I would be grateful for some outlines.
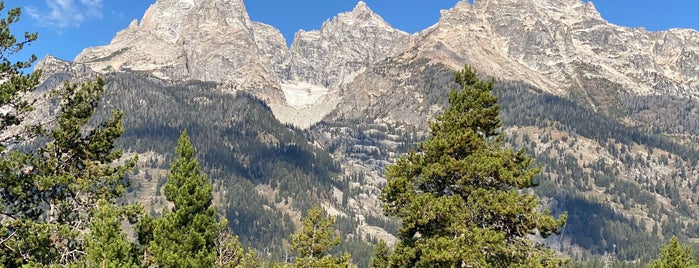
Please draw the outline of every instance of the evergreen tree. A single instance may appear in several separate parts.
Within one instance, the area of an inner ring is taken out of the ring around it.
[[[673,236],[666,246],[661,247],[661,256],[649,264],[648,268],[680,268],[699,267],[699,265],[689,246],[682,245],[679,241],[677,237]]]
[[[115,163],[122,155],[120,151],[114,149],[114,142],[124,131],[121,121],[122,113],[114,112],[112,117],[96,126],[90,126],[88,122],[94,113],[104,90],[104,81],[100,79],[80,86],[68,83],[53,93],[60,102],[59,115],[48,128],[36,127],[32,132],[47,142],[36,151],[23,152],[12,150],[0,159],[0,193],[3,216],[0,239],[5,250],[0,251],[0,263],[11,267],[25,265],[65,265],[76,262],[83,257],[85,242],[79,236],[87,231],[93,219],[94,208],[100,199],[112,202],[123,193],[128,183],[124,175],[132,169],[136,161],[135,157],[122,164]]]
[[[24,48],[24,46],[30,44],[37,39],[37,33],[24,33],[23,39],[19,40],[11,31],[11,26],[19,21],[21,13],[21,8],[12,8],[7,12],[7,16],[0,20],[0,105],[3,109],[3,113],[0,113],[0,133],[4,134],[0,137],[0,152],[4,153],[7,145],[18,142],[27,136],[28,132],[19,132],[16,134],[7,134],[8,128],[18,125],[22,122],[24,118],[33,108],[30,102],[24,97],[24,93],[33,91],[39,83],[40,72],[36,71],[26,74],[23,71],[36,61],[36,56],[32,55],[25,61],[10,62],[10,57],[16,54]],[[4,1],[0,1],[0,12],[5,9]]]
[[[24,193],[22,188],[23,183],[15,181],[20,177],[27,177],[20,172],[30,161],[29,155],[16,152],[8,155],[6,148],[13,143],[20,141],[23,135],[9,135],[7,129],[20,124],[23,118],[32,108],[29,102],[22,98],[23,93],[33,91],[38,83],[40,72],[34,72],[24,75],[23,70],[29,67],[37,58],[33,55],[26,61],[11,62],[9,57],[21,51],[24,46],[36,40],[37,33],[24,33],[24,39],[19,41],[11,30],[12,25],[19,21],[21,13],[21,8],[13,8],[8,11],[6,17],[0,19],[0,107],[7,112],[0,113],[0,131],[2,137],[0,141],[0,177],[0,266],[19,265],[27,262],[20,256],[11,252],[18,247],[18,237],[36,232],[30,230],[31,221],[21,221],[22,215],[16,215],[21,213],[34,214],[38,213],[26,201],[31,193]],[[4,1],[0,1],[0,12],[5,9]],[[42,255],[52,254],[43,250]],[[33,211],[24,211],[25,207]]]
[[[554,234],[564,223],[565,217],[556,219],[547,211],[541,209],[539,199],[527,189],[535,186],[533,178],[541,169],[532,166],[533,159],[522,150],[517,151],[504,148],[497,99],[492,93],[493,81],[481,81],[469,67],[455,73],[455,81],[461,88],[449,94],[449,107],[430,124],[431,137],[420,144],[417,151],[413,151],[401,157],[387,172],[387,184],[381,196],[386,214],[401,218],[402,224],[397,245],[390,259],[392,267],[489,267],[538,266],[557,267],[564,261],[554,256],[552,251],[530,240],[529,236],[538,234],[544,237]]]
[[[296,254],[296,259],[295,263],[296,267],[311,267],[315,268],[324,267],[352,267],[350,262],[351,256],[345,253],[342,257],[336,257],[329,254],[329,251],[340,243],[340,238],[333,227],[335,223],[335,218],[324,216],[322,208],[317,205],[307,211],[307,215],[303,220],[302,227],[291,238],[291,248]]]
[[[100,200],[97,207],[93,215],[93,220],[90,226],[90,232],[86,235],[85,242],[85,256],[81,264],[86,267],[138,267],[139,262],[134,253],[136,249],[134,244],[127,240],[127,236],[121,230],[121,223],[125,215],[133,214],[139,211],[129,211],[126,209],[117,207],[105,200]]]
[[[163,217],[157,219],[153,222],[152,237],[148,247],[151,257],[149,261],[156,265],[166,267],[211,267],[215,264],[217,254],[216,241],[222,227],[217,220],[217,215],[212,204],[212,186],[207,177],[200,172],[198,163],[194,155],[194,149],[185,130],[179,138],[176,150],[177,157],[172,164],[165,187],[164,192],[168,200],[174,204],[174,208],[169,212],[165,211]]]
[[[373,254],[369,264],[369,268],[389,268],[389,259],[390,257],[389,248],[385,241],[381,240],[376,244]]]

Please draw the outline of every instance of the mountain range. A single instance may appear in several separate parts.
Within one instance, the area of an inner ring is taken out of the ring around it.
[[[272,26],[250,20],[242,0],[157,0],[140,19],[118,33],[109,45],[84,49],[71,63],[47,56],[36,68],[44,70],[42,88],[57,87],[62,81],[104,76],[109,88],[103,101],[105,113],[112,108],[124,110],[127,132],[120,142],[123,148],[143,156],[128,199],[141,201],[156,213],[166,202],[159,193],[174,143],[181,129],[188,128],[204,168],[216,186],[217,204],[246,243],[277,257],[284,251],[284,241],[299,222],[302,210],[319,201],[330,214],[338,216],[345,249],[363,253],[377,239],[393,241],[398,222],[383,215],[378,197],[384,182],[385,167],[429,134],[428,123],[448,104],[446,96],[454,87],[452,73],[467,64],[496,83],[508,146],[526,148],[543,168],[537,192],[554,213],[568,212],[569,220],[562,234],[544,241],[550,246],[578,260],[610,254],[621,260],[647,260],[657,253],[657,244],[675,234],[689,241],[699,238],[699,169],[699,138],[699,32],[682,28],[657,33],[614,25],[604,20],[591,2],[576,0],[463,0],[443,12],[437,24],[412,35],[393,28],[361,0],[354,9],[326,21],[319,30],[297,32],[289,48],[280,32]]]

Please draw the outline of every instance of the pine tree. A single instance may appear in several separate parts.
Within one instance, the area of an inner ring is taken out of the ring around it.
[[[536,186],[532,178],[541,170],[533,165],[533,159],[522,150],[515,151],[504,147],[497,98],[492,93],[494,81],[482,81],[467,67],[455,73],[455,81],[461,88],[449,94],[449,107],[430,124],[431,137],[420,144],[417,151],[413,151],[401,157],[387,172],[387,183],[381,197],[386,214],[400,218],[402,222],[398,242],[390,259],[392,267],[497,267],[530,266],[556,267],[563,263],[550,250],[531,241],[528,236],[538,234],[544,237],[554,234],[564,223],[565,217],[556,219],[547,211],[541,209],[539,199],[526,189]]]
[[[121,121],[121,112],[114,112],[112,117],[96,126],[88,125],[104,91],[104,80],[99,80],[79,85],[68,83],[53,93],[60,102],[59,115],[48,128],[35,127],[33,133],[47,142],[36,151],[26,152],[12,150],[0,159],[0,193],[3,209],[3,218],[0,239],[5,250],[0,252],[0,263],[9,266],[34,265],[65,265],[79,261],[83,256],[84,242],[79,236],[87,231],[93,219],[94,209],[99,200],[114,202],[116,198],[122,195],[129,181],[124,178],[136,163],[135,157],[122,164],[115,163],[121,158],[121,152],[114,149],[114,142],[124,131]]]
[[[11,135],[7,133],[9,128],[19,125],[24,117],[32,108],[29,102],[22,98],[23,94],[34,90],[39,81],[40,72],[22,73],[37,59],[33,54],[28,60],[12,63],[9,58],[23,49],[25,45],[29,44],[37,39],[37,33],[24,33],[24,40],[18,40],[11,30],[12,25],[19,21],[21,13],[21,8],[13,8],[8,11],[5,18],[0,19],[0,107],[7,112],[0,113],[0,132],[4,138],[0,139],[0,188],[0,266],[26,263],[21,256],[10,252],[13,248],[17,248],[18,237],[33,233],[29,229],[31,222],[22,222],[21,218],[26,216],[16,214],[37,214],[36,209],[25,201],[30,198],[30,193],[23,193],[23,183],[16,181],[22,177],[27,177],[20,172],[27,166],[30,160],[29,155],[17,152],[7,153],[7,147],[13,143],[21,141],[23,134]],[[0,11],[5,10],[4,1],[0,1]],[[48,255],[51,253],[42,251],[42,255]]]
[[[37,33],[24,33],[23,39],[19,40],[11,31],[11,26],[20,20],[21,12],[21,8],[12,8],[7,12],[7,16],[0,20],[0,105],[3,109],[3,113],[0,113],[0,133],[4,134],[0,140],[0,153],[4,153],[7,145],[18,142],[27,136],[28,132],[19,132],[15,134],[8,135],[7,130],[11,127],[19,125],[30,111],[33,110],[32,103],[24,97],[24,94],[34,90],[39,83],[40,71],[35,71],[28,74],[24,74],[23,70],[30,67],[36,60],[36,56],[32,55],[25,61],[10,62],[10,57],[16,54],[37,39]],[[5,9],[4,1],[0,1],[0,12]]]
[[[324,216],[322,208],[316,205],[307,211],[307,216],[303,219],[302,228],[292,235],[291,240],[291,248],[296,254],[296,259],[295,263],[296,267],[311,267],[315,268],[324,267],[352,267],[350,261],[351,257],[349,254],[345,254],[341,257],[332,256],[329,251],[340,243],[340,238],[334,228],[335,218]]]
[[[689,246],[682,245],[679,241],[677,237],[673,236],[666,246],[661,247],[661,256],[649,264],[648,268],[680,268],[699,267],[699,265]]]
[[[139,211],[129,211],[129,207],[117,207],[105,200],[100,200],[93,215],[93,220],[90,226],[90,230],[85,239],[85,256],[81,262],[81,265],[87,267],[138,267],[139,262],[135,253],[135,245],[128,240],[126,235],[121,231],[121,223],[125,216],[141,212]]]
[[[389,248],[385,241],[380,240],[375,246],[372,258],[370,259],[369,268],[389,268],[389,259],[390,257]]]
[[[163,217],[157,219],[153,222],[152,237],[147,250],[151,255],[150,263],[164,267],[212,267],[216,259],[216,241],[222,227],[217,220],[217,215],[212,204],[212,186],[207,177],[200,172],[198,163],[194,155],[194,149],[185,130],[179,138],[176,150],[177,157],[171,165],[164,191],[167,199],[175,205],[171,212],[165,211]]]

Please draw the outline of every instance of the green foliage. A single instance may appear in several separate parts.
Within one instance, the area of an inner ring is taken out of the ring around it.
[[[134,253],[136,252],[135,245],[128,241],[127,236],[121,230],[121,223],[125,216],[139,214],[139,210],[132,207],[117,207],[105,200],[100,200],[93,214],[94,219],[91,224],[89,233],[85,236],[85,256],[81,261],[85,267],[138,267],[139,261]]]
[[[548,211],[541,210],[539,199],[534,195],[523,190],[534,187],[533,177],[541,170],[532,166],[533,160],[522,150],[516,151],[504,148],[497,99],[492,93],[494,83],[481,81],[471,69],[467,67],[455,74],[455,80],[462,88],[449,93],[449,108],[430,125],[431,137],[419,145],[418,152],[413,151],[401,157],[394,166],[389,167],[387,173],[387,184],[381,196],[386,214],[402,219],[398,242],[390,260],[392,266],[403,267],[462,266],[466,265],[506,267],[515,266],[533,266],[556,267],[565,261],[556,257],[552,251],[530,240],[529,236],[538,234],[544,237],[557,233],[565,221],[565,215],[556,220]]]
[[[307,216],[303,219],[302,228],[292,235],[291,240],[291,248],[296,254],[296,267],[347,267],[351,266],[350,260],[351,258],[349,254],[345,254],[340,257],[331,256],[328,252],[340,243],[340,238],[337,234],[333,226],[336,218],[324,216],[321,206],[315,206],[307,211]]]
[[[19,40],[11,31],[11,26],[20,20],[21,8],[12,8],[7,13],[5,18],[0,19],[0,77],[2,77],[2,82],[0,82],[0,107],[3,107],[4,111],[0,116],[0,133],[6,134],[8,128],[18,125],[22,122],[24,118],[33,108],[28,100],[23,98],[24,93],[32,91],[36,88],[41,73],[37,71],[24,75],[23,70],[29,67],[36,60],[36,56],[32,55],[28,60],[12,63],[9,58],[24,48],[24,46],[29,44],[37,39],[37,34],[25,32],[23,39]],[[0,142],[0,152],[4,152],[7,145],[12,142],[16,142],[27,136],[28,132],[24,132],[14,135],[4,135]],[[0,11],[4,10],[4,1],[0,1]]]
[[[690,247],[683,245],[679,242],[678,238],[673,236],[668,243],[662,247],[660,257],[649,264],[648,268],[676,268],[695,267],[699,267],[696,257],[694,256]]]
[[[265,258],[283,259],[284,244],[295,230],[290,218],[276,209],[264,209],[271,204],[259,194],[255,187],[262,184],[271,186],[277,194],[276,199],[286,202],[296,210],[305,211],[320,199],[330,200],[333,186],[343,190],[345,186],[332,179],[339,171],[339,166],[325,150],[313,144],[313,139],[308,132],[279,122],[268,107],[263,102],[244,92],[233,94],[215,89],[217,84],[192,81],[169,83],[132,73],[115,73],[106,75],[108,90],[104,98],[105,108],[129,111],[124,115],[125,135],[116,143],[126,150],[137,152],[154,152],[165,157],[163,164],[153,164],[166,169],[174,158],[172,150],[182,129],[187,129],[197,153],[202,173],[208,174],[222,190],[214,190],[226,194],[221,198],[223,213],[230,220],[228,224],[243,245],[255,247],[258,252],[265,252]]]
[[[3,80],[0,85],[0,107],[7,111],[0,116],[0,131],[4,137],[0,142],[0,150],[3,154],[0,163],[0,265],[9,267],[26,266],[67,265],[80,261],[89,265],[99,263],[109,266],[132,266],[131,245],[112,221],[120,217],[116,208],[109,204],[122,194],[127,183],[125,175],[135,164],[135,157],[120,165],[115,163],[121,156],[121,152],[114,149],[114,142],[124,131],[121,121],[121,113],[116,112],[97,126],[88,125],[104,91],[104,80],[78,85],[67,83],[54,93],[60,107],[57,118],[47,126],[33,126],[21,131],[17,126],[33,108],[24,93],[34,90],[38,83],[40,71],[25,75],[22,70],[29,67],[37,59],[33,55],[26,61],[10,62],[9,58],[37,38],[37,33],[25,33],[21,42],[10,31],[10,25],[18,22],[21,12],[19,8],[9,10],[7,17],[0,20],[0,75]],[[21,142],[30,137],[46,142],[38,144],[39,150],[12,151],[6,152],[6,146]],[[4,2],[0,1],[0,10],[4,9]]]
[[[171,166],[164,192],[168,200],[174,204],[174,208],[169,212],[165,211],[162,218],[156,219],[153,223],[152,241],[149,242],[147,250],[151,255],[150,263],[160,266],[175,267],[210,267],[214,265],[216,258],[216,240],[222,227],[217,220],[217,215],[212,205],[212,187],[206,176],[200,172],[198,163],[194,155],[194,149],[185,130],[178,139],[178,145],[175,149],[177,156]]]
[[[534,126],[544,130],[543,137],[551,137],[550,132],[566,132],[570,135],[562,140],[553,140],[546,146],[540,146],[526,135],[520,138],[521,143],[511,139],[508,143],[526,146],[529,152],[536,152],[536,162],[546,167],[546,172],[537,177],[540,185],[535,191],[541,196],[555,200],[554,211],[569,211],[564,238],[585,251],[561,249],[582,260],[594,255],[612,254],[621,261],[648,261],[659,252],[657,245],[663,241],[660,235],[666,236],[695,237],[699,232],[692,220],[693,216],[687,205],[695,206],[687,199],[694,199],[692,194],[684,191],[687,176],[683,174],[692,172],[697,153],[688,143],[673,141],[672,136],[663,133],[668,129],[684,129],[691,133],[697,132],[694,121],[680,118],[694,118],[686,115],[698,107],[696,100],[678,100],[668,96],[646,97],[634,97],[622,94],[621,99],[624,109],[637,114],[629,116],[651,120],[668,128],[628,126],[626,122],[561,97],[550,94],[521,83],[503,81],[498,84],[497,94],[501,102],[503,122],[507,126]],[[641,159],[631,149],[640,145],[651,151],[664,151],[673,154],[670,158],[676,163],[667,165],[668,157],[660,157],[660,164],[679,171],[667,176],[650,174],[626,175],[639,168],[648,169],[656,160]],[[582,139],[593,140],[604,148],[599,154],[606,151],[619,162],[601,159],[592,163],[586,163],[577,152],[569,153],[570,144]],[[634,218],[620,212],[615,203],[623,205],[625,209],[644,211],[650,219],[641,217]],[[593,190],[592,186],[613,197],[612,203],[604,199],[591,198],[588,193]],[[661,195],[671,200],[672,207],[668,207],[658,200]],[[665,113],[656,113],[661,105],[673,111]],[[649,232],[646,226],[655,226],[658,231]]]
[[[369,268],[389,268],[389,261],[390,255],[389,248],[385,241],[381,240],[375,245],[373,255],[369,264]]]
[[[136,163],[135,157],[122,164],[115,163],[122,156],[120,151],[114,149],[114,141],[124,132],[120,112],[114,112],[111,118],[94,127],[88,124],[104,90],[104,81],[99,79],[79,86],[67,83],[55,93],[60,99],[59,114],[50,130],[40,127],[35,129],[42,139],[49,141],[36,151],[28,152],[12,151],[0,161],[0,171],[2,178],[0,184],[4,218],[0,232],[5,249],[0,258],[5,265],[12,266],[27,264],[45,265],[74,263],[80,259],[85,246],[79,235],[87,230],[94,219],[93,210],[100,200],[111,202],[123,194],[127,181],[124,176]]]

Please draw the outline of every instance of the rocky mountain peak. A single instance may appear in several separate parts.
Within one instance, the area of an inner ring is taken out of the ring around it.
[[[248,15],[242,0],[158,0],[147,9],[138,27],[132,23],[127,29],[133,31],[145,31],[171,42],[182,41],[182,39],[194,39],[203,35],[209,35],[215,32],[213,29],[225,29],[229,28],[250,30],[251,26],[251,22]]]
[[[371,10],[364,1],[358,1],[354,9],[353,8],[353,12],[370,12],[374,13]]]
[[[606,88],[645,94],[656,92],[673,92],[680,94],[687,89],[695,89],[699,81],[699,71],[692,67],[699,63],[696,56],[699,52],[693,48],[699,36],[694,31],[651,33],[644,30],[617,26],[605,21],[592,3],[579,0],[477,0],[472,4],[464,0],[451,9],[443,12],[439,23],[432,29],[422,32],[418,52],[423,57],[436,58],[455,69],[467,62],[488,75],[523,81],[558,95],[567,96],[573,91],[587,91],[589,87],[581,85],[588,81],[602,79],[598,84],[607,84]],[[590,103],[600,102],[591,98]]]
[[[383,18],[376,14],[369,8],[365,2],[359,1],[351,12],[342,13],[338,15],[334,21],[338,23],[342,23],[350,25],[357,23],[363,24],[357,26],[370,26],[383,27],[392,29],[392,26],[383,20]]]
[[[371,64],[396,54],[408,47],[409,34],[395,29],[367,6],[364,2],[360,1],[352,11],[339,14],[331,20],[325,21],[320,30],[308,31],[299,31],[296,35],[291,47],[291,55],[292,61],[288,80],[305,82],[327,88],[336,88],[352,79],[356,73],[364,69]]]
[[[445,22],[452,20],[463,20],[465,16],[475,16],[475,19],[497,20],[501,18],[509,18],[514,17],[526,22],[538,21],[547,22],[563,22],[571,24],[576,22],[590,20],[603,20],[599,13],[592,2],[584,2],[581,0],[475,0],[472,5],[468,0],[462,0],[451,9],[442,13],[442,17],[440,21]]]
[[[100,73],[129,70],[144,73],[166,80],[178,81],[190,79],[221,82],[233,90],[267,91],[280,88],[275,73],[278,61],[271,58],[285,54],[285,51],[271,51],[280,47],[286,49],[285,41],[279,32],[271,30],[263,25],[251,22],[242,0],[158,0],[148,8],[139,24],[133,23],[127,28],[118,33],[109,45],[85,49],[74,61],[85,64]],[[273,102],[283,102],[283,97],[280,92],[268,92],[264,94],[255,94],[263,99]],[[256,72],[260,75],[249,75]]]
[[[401,53],[410,45],[412,39],[410,35],[394,28],[375,13],[364,2],[359,1],[352,11],[339,14],[332,19],[325,22],[319,30],[297,32],[290,49],[288,71],[279,79],[283,81],[282,88],[287,102],[285,107],[271,105],[275,114],[280,120],[303,127],[307,127],[316,122],[320,121],[324,116],[335,108],[339,98],[340,90],[359,74],[373,64]]]

